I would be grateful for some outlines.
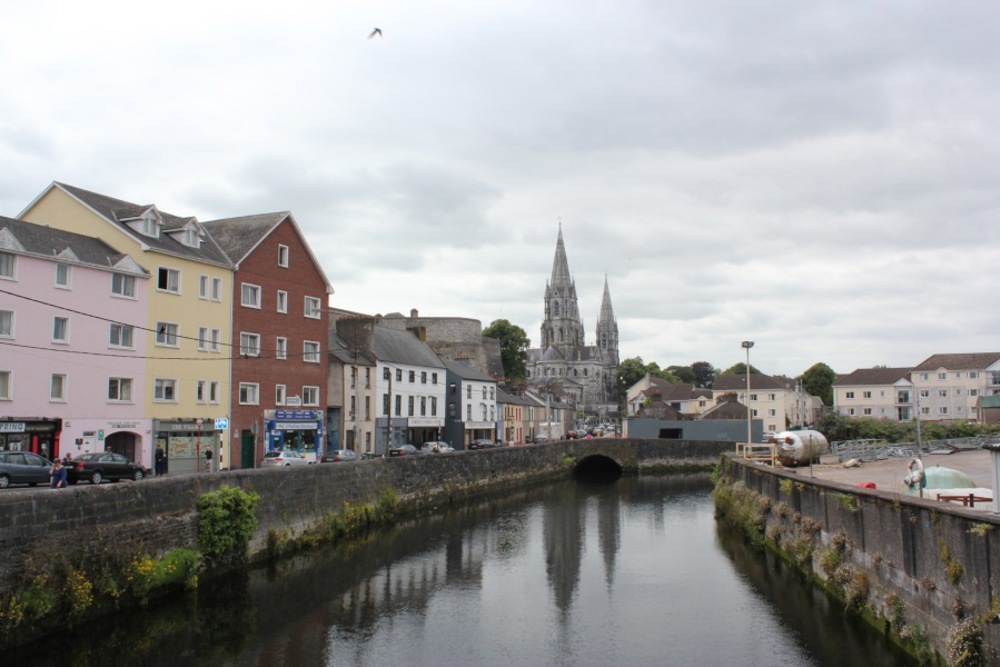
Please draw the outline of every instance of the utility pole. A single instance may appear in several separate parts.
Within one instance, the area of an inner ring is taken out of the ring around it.
[[[386,429],[387,435],[386,454],[388,454],[388,450],[392,447],[392,427],[391,422],[393,405],[392,382],[392,376],[393,370],[390,366],[385,367],[389,370],[388,377],[388,392],[387,417],[387,422]]]
[[[359,349],[356,345],[353,350],[354,362],[355,396],[354,433],[354,451],[359,451],[360,445],[360,413],[361,409],[360,390],[359,359]]]

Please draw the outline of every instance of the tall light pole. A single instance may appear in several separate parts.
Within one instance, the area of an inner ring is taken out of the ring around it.
[[[750,350],[754,345],[754,341],[742,341],[741,345],[746,351],[746,397],[747,419],[747,447],[752,443],[752,416],[750,392]]]

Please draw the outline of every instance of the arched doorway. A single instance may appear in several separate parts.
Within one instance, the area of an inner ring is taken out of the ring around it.
[[[138,438],[135,434],[125,431],[120,431],[109,435],[105,439],[105,450],[109,452],[120,454],[126,457],[131,461],[137,461],[136,454],[136,446]]]

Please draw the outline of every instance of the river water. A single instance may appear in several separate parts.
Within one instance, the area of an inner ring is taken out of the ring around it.
[[[69,665],[344,666],[426,665],[435,667],[605,665],[778,666],[909,665],[868,628],[844,616],[843,611],[768,554],[748,549],[740,537],[716,525],[707,476],[626,478],[606,484],[561,483],[458,509],[442,510],[338,548],[308,554],[218,585],[205,586],[193,597],[67,633],[56,645],[44,643],[15,652],[7,664]]]

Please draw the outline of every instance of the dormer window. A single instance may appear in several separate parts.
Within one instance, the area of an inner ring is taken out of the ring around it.
[[[197,230],[193,227],[189,227],[184,230],[180,241],[186,246],[196,248],[200,247],[200,242]]]
[[[146,236],[157,238],[159,237],[159,228],[157,219],[155,213],[149,211],[141,220],[139,232]]]

